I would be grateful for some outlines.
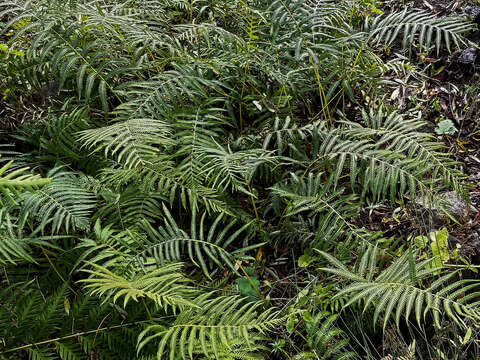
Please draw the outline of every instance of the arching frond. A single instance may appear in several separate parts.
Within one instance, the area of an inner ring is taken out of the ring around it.
[[[25,190],[33,191],[49,183],[52,180],[49,178],[43,178],[39,175],[34,175],[26,172],[30,169],[26,167],[19,168],[12,171],[8,171],[13,163],[12,159],[0,168],[0,192],[4,194],[8,199],[14,202],[15,201],[12,195],[17,195],[20,191]]]
[[[191,308],[179,314],[174,323],[168,327],[161,325],[149,325],[139,336],[139,351],[154,339],[159,338],[160,342],[158,346],[157,359],[166,357],[172,359],[178,354],[183,359],[193,359],[194,349],[200,347],[200,353],[206,356],[214,356],[218,358],[220,348],[228,347],[231,340],[240,338],[247,344],[253,343],[260,334],[272,328],[281,321],[276,312],[272,309],[265,311],[260,309],[261,303],[250,303],[237,296],[212,296],[212,294],[205,294],[196,299],[195,303],[199,308]]]
[[[295,356],[295,360],[310,359],[316,358],[322,360],[332,359],[333,360],[338,360],[359,359],[358,355],[355,352],[347,350],[348,339],[343,331],[335,326],[338,316],[338,315],[325,312],[319,312],[313,317],[311,321],[308,321],[306,326],[308,343],[309,347],[314,352],[305,353]]]
[[[450,52],[452,43],[459,47],[461,43],[466,41],[462,35],[472,30],[473,24],[459,17],[441,18],[436,18],[426,11],[419,9],[410,9],[406,7],[400,12],[394,12],[385,16],[378,16],[372,21],[368,17],[365,21],[365,30],[367,33],[367,40],[372,41],[385,43],[391,45],[393,41],[401,37],[403,38],[402,43],[403,49],[411,48],[412,44],[417,44],[423,49],[428,51],[432,45],[438,54],[442,45],[445,45]]]
[[[32,248],[37,247],[42,247],[54,249],[58,249],[58,247],[53,240],[58,240],[63,238],[60,236],[45,236],[37,234],[42,230],[40,227],[31,231],[25,227],[25,219],[20,219],[12,218],[8,213],[0,212],[0,264],[10,263],[15,264],[18,262],[28,262],[35,263],[36,261],[32,252]]]
[[[169,137],[170,129],[167,123],[158,120],[145,118],[138,118],[116,123],[103,128],[84,130],[80,133],[79,141],[83,143],[87,147],[96,151],[104,151],[105,156],[114,155],[118,162],[125,164],[125,168],[133,168],[151,162],[155,157],[159,155],[159,147],[167,145],[172,143]]]
[[[101,194],[105,201],[104,205],[93,215],[92,220],[102,219],[103,222],[111,224],[118,223],[122,229],[129,226],[134,225],[142,221],[153,221],[161,217],[161,205],[162,201],[167,201],[166,197],[153,191],[141,191],[135,186],[131,185],[123,188],[123,191],[118,191],[104,190]]]
[[[256,149],[234,152],[229,148],[225,149],[216,142],[216,147],[201,147],[199,152],[206,158],[206,162],[199,173],[206,177],[213,188],[225,190],[229,187],[250,194],[248,187],[254,173],[259,166],[267,163],[271,165],[278,161],[272,153],[262,149]]]
[[[376,144],[377,149],[383,148],[390,151],[404,154],[410,158],[415,158],[419,165],[424,164],[431,163],[435,165],[432,169],[431,177],[434,178],[440,177],[446,186],[451,186],[458,192],[463,192],[463,187],[462,182],[466,176],[457,168],[459,163],[454,161],[443,150],[445,150],[443,144],[436,141],[433,136],[427,133],[418,130],[425,126],[426,122],[413,118],[409,119],[395,112],[388,113],[381,108],[375,111],[371,108],[369,112],[362,111],[362,116],[365,126],[357,123],[347,121],[343,122],[349,127],[345,131],[348,137],[360,139],[369,139]]]
[[[311,219],[314,219],[315,228],[311,229],[314,233],[314,237],[306,237],[310,240],[309,247],[320,249],[327,249],[342,237],[347,238],[354,237],[346,241],[348,242],[354,239],[366,243],[374,243],[375,234],[370,234],[358,228],[350,222],[350,219],[358,215],[359,209],[358,199],[353,195],[348,196],[343,194],[343,190],[333,190],[332,181],[325,181],[325,175],[321,173],[315,175],[309,172],[307,177],[300,177],[292,173],[290,181],[283,184],[278,184],[274,187],[270,189],[274,195],[287,203],[286,209],[282,212],[285,216],[294,216],[303,213]]]
[[[92,269],[82,270],[90,274],[89,278],[80,280],[80,282],[86,284],[84,288],[91,289],[91,294],[101,296],[106,295],[111,296],[115,303],[119,298],[124,297],[124,308],[130,300],[137,301],[142,298],[147,298],[152,300],[160,307],[166,309],[169,307],[177,308],[178,307],[182,308],[186,306],[193,307],[198,306],[188,300],[194,293],[194,289],[186,284],[189,282],[180,271],[183,264],[177,263],[162,266],[159,268],[149,267],[140,270],[132,276],[127,278],[116,274],[106,268],[92,263]]]
[[[201,268],[206,275],[210,277],[209,268],[223,268],[225,263],[232,271],[236,272],[235,263],[237,259],[247,258],[245,254],[250,250],[260,247],[265,244],[262,243],[245,246],[246,240],[242,241],[243,247],[237,247],[232,251],[228,249],[234,242],[238,242],[240,236],[245,237],[245,233],[253,223],[247,223],[239,228],[235,228],[237,220],[231,220],[224,225],[223,219],[223,215],[219,215],[209,227],[207,232],[205,223],[206,213],[202,214],[199,224],[197,223],[196,216],[192,216],[190,234],[186,232],[179,227],[165,205],[162,210],[166,218],[164,226],[157,231],[147,224],[147,231],[151,238],[152,245],[148,246],[136,256],[138,262],[144,258],[152,257],[161,264],[172,261],[181,261],[184,254],[188,254],[188,258],[192,263]]]
[[[328,253],[319,251],[333,267],[321,269],[338,276],[350,283],[338,293],[339,297],[347,295],[351,298],[346,306],[358,302],[362,303],[366,309],[371,304],[375,309],[373,320],[375,324],[382,313],[385,327],[393,316],[398,326],[402,315],[407,321],[413,312],[420,327],[427,314],[431,314],[437,327],[441,327],[441,318],[445,316],[461,326],[465,326],[467,318],[476,323],[480,322],[480,314],[478,310],[479,282],[473,279],[455,279],[456,271],[444,273],[438,277],[434,276],[440,269],[429,266],[431,259],[413,263],[408,251],[385,269],[377,271],[379,252],[376,247],[371,247],[358,259],[354,268],[350,269]],[[462,294],[470,294],[467,296],[459,296]],[[423,285],[429,280],[429,285]]]
[[[41,228],[45,228],[50,223],[52,232],[58,233],[63,227],[66,231],[80,229],[85,230],[89,228],[89,219],[96,204],[96,200],[94,195],[80,186],[75,175],[71,173],[64,171],[60,168],[53,168],[49,174],[52,179],[52,181],[41,189],[31,193],[23,193],[22,198],[23,202],[22,207],[22,211],[32,217],[36,218],[40,223]]]
[[[399,149],[387,149],[377,145],[367,133],[357,126],[350,130],[346,129],[327,129],[321,125],[314,133],[314,161],[317,168],[321,169],[328,164],[334,175],[334,184],[337,184],[341,176],[349,174],[351,187],[355,191],[355,184],[360,181],[363,197],[370,193],[374,200],[378,201],[389,196],[391,200],[408,192],[411,199],[428,197],[432,198],[435,192],[439,191],[438,184],[430,174],[445,176],[448,181],[451,172],[439,173],[434,162],[421,157],[415,157],[411,152],[404,153],[397,151]],[[443,157],[440,153],[436,158],[441,163]],[[433,183],[438,187],[433,189]]]

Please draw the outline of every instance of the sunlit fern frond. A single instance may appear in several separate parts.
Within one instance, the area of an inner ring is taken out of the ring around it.
[[[395,112],[387,112],[381,108],[377,110],[370,109],[368,113],[364,110],[362,113],[363,124],[345,121],[346,126],[345,134],[351,138],[364,139],[368,139],[375,144],[378,149],[385,149],[393,152],[402,153],[411,158],[415,158],[419,165],[426,164],[434,164],[431,175],[432,178],[439,178],[443,181],[443,185],[448,187],[451,186],[458,192],[462,192],[463,188],[462,181],[465,180],[465,175],[458,169],[459,163],[451,159],[445,151],[444,145],[440,143],[430,134],[419,130],[427,123],[416,118],[408,118]]]
[[[8,200],[15,202],[14,198],[22,191],[26,190],[30,191],[34,191],[51,182],[51,178],[44,178],[39,175],[34,175],[28,172],[29,168],[25,167],[14,169],[10,171],[9,170],[14,161],[12,159],[0,168],[0,192],[7,197]]]
[[[352,190],[356,191],[356,185],[360,185],[362,198],[368,196],[378,201],[389,197],[391,201],[398,197],[403,197],[408,193],[409,199],[423,198],[427,197],[432,198],[438,189],[438,174],[435,170],[436,164],[431,161],[425,161],[411,153],[402,153],[395,150],[379,147],[372,141],[370,136],[355,136],[356,133],[366,135],[361,127],[355,127],[350,130],[339,127],[330,129],[320,125],[314,132],[313,144],[315,148],[313,152],[315,167],[321,169],[328,165],[334,177],[333,180],[334,186],[342,176],[348,175]],[[309,160],[307,166],[312,166]],[[433,187],[434,183],[437,189]]]
[[[110,156],[114,156],[117,161],[124,164],[126,168],[132,168],[141,166],[152,161],[156,155],[159,155],[160,147],[171,144],[170,132],[170,127],[166,123],[159,120],[146,118],[137,118],[120,122],[101,128],[84,130],[80,132],[79,141],[94,152],[103,151],[106,157]]]
[[[89,273],[91,277],[79,280],[86,288],[91,290],[91,294],[95,296],[105,296],[112,297],[113,302],[116,302],[119,298],[124,297],[123,305],[126,306],[129,301],[138,301],[143,298],[151,299],[157,305],[162,308],[166,309],[170,307],[176,308],[193,307],[197,306],[190,300],[195,292],[193,288],[187,285],[190,281],[181,274],[182,263],[165,264],[159,268],[153,267],[147,267],[142,269],[127,278],[121,275],[117,275],[108,269],[99,265],[92,264],[90,269],[84,269],[83,271]]]

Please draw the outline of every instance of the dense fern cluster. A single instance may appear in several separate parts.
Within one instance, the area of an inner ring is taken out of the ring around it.
[[[399,247],[381,235],[359,226],[354,220],[366,205],[436,203],[440,192],[451,188],[461,194],[465,191],[465,177],[442,145],[425,130],[427,123],[410,113],[399,113],[389,103],[381,104],[385,74],[400,70],[404,60],[385,60],[382,54],[388,46],[404,54],[451,51],[465,44],[463,35],[474,27],[462,18],[432,18],[430,14],[408,8],[383,15],[372,12],[369,2],[352,0],[244,0],[218,2],[209,0],[13,0],[0,2],[0,90],[19,124],[0,150],[0,359],[359,359],[367,351],[350,339],[340,320],[348,321],[348,309],[359,316],[364,310],[386,326],[412,325],[418,333],[432,318],[435,325],[453,324],[459,332],[470,330],[480,321],[477,282],[462,277],[463,272],[431,267],[431,254],[423,260],[413,241]],[[292,247],[287,266],[296,267],[295,255],[311,258],[290,297],[271,299],[269,291],[276,286],[266,279],[279,248]],[[321,287],[311,293],[312,284],[334,281],[335,286]],[[332,312],[338,299],[345,305],[344,311]],[[332,292],[322,297],[320,288]]]

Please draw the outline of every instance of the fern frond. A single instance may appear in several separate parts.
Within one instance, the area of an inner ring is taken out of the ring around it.
[[[49,173],[52,179],[50,183],[41,189],[31,193],[25,193],[22,197],[23,202],[22,207],[22,211],[32,217],[37,218],[40,222],[40,226],[44,228],[51,223],[51,228],[53,233],[58,233],[62,227],[67,231],[72,230],[81,229],[85,230],[89,228],[89,219],[96,204],[96,200],[93,194],[79,186],[77,178],[74,174],[63,171],[60,166],[52,169]]]
[[[321,169],[328,164],[334,176],[334,185],[348,171],[351,186],[353,191],[358,180],[362,188],[362,199],[370,192],[374,200],[379,201],[389,196],[392,201],[398,196],[405,196],[408,190],[411,199],[428,197],[432,198],[435,192],[432,187],[437,182],[429,174],[439,174],[434,170],[435,164],[430,161],[425,161],[410,154],[404,154],[395,150],[378,147],[369,136],[354,136],[358,126],[350,131],[339,128],[335,129],[326,129],[321,125],[314,133],[314,155],[317,168]]]
[[[395,112],[386,112],[381,108],[377,110],[362,111],[362,118],[366,126],[357,123],[345,121],[343,123],[349,127],[345,129],[346,135],[352,138],[365,139],[370,138],[376,145],[377,149],[384,148],[390,151],[404,154],[410,158],[415,158],[419,164],[432,163],[436,165],[432,168],[431,178],[435,178],[440,177],[446,186],[451,186],[458,192],[462,192],[462,181],[465,180],[465,175],[461,171],[456,168],[459,164],[450,158],[448,153],[444,152],[444,146],[434,139],[432,135],[417,130],[427,125],[426,123],[415,118],[409,119]]]
[[[190,261],[195,265],[201,268],[206,275],[210,277],[209,270],[209,262],[216,267],[223,268],[225,263],[232,271],[237,272],[235,265],[236,259],[245,258],[245,253],[253,249],[260,247],[263,243],[237,248],[231,252],[227,250],[232,243],[247,230],[252,224],[251,222],[244,225],[229,234],[229,230],[238,222],[236,220],[232,220],[225,225],[222,225],[223,215],[220,215],[214,220],[207,233],[205,229],[205,223],[206,213],[203,214],[198,225],[197,223],[195,210],[192,215],[190,235],[188,234],[178,226],[166,206],[164,204],[163,211],[166,219],[164,228],[163,226],[157,231],[147,224],[146,230],[152,239],[153,245],[147,247],[136,256],[137,261],[147,257],[152,257],[161,264],[173,261],[181,261],[183,253],[187,253]]]
[[[114,124],[103,128],[84,130],[80,132],[79,141],[83,143],[86,147],[92,149],[96,152],[103,149],[105,156],[111,155],[116,157],[117,161],[124,164],[126,168],[133,168],[152,161],[159,153],[159,148],[173,143],[169,137],[170,131],[169,125],[164,122],[155,119],[143,118],[136,118]]]
[[[271,329],[281,321],[274,309],[263,310],[260,303],[250,303],[237,296],[221,296],[212,297],[212,294],[205,294],[196,299],[195,303],[199,308],[191,308],[179,314],[171,326],[167,327],[160,325],[150,325],[139,335],[138,344],[138,352],[153,339],[160,338],[157,355],[158,359],[168,357],[173,360],[177,354],[183,359],[193,358],[195,347],[201,347],[201,351],[206,357],[213,355],[218,359],[220,347],[228,348],[230,341],[241,339],[248,344],[253,343],[255,338],[262,333]]]
[[[113,229],[111,225],[102,226],[100,220],[97,219],[93,228],[93,234],[88,238],[84,239],[75,247],[81,253],[72,268],[71,272],[75,271],[83,262],[100,265],[113,271],[113,268],[120,271],[125,269],[127,265],[132,263],[139,252],[140,252],[151,243],[147,239],[147,235],[142,231],[134,227],[129,227],[124,230]]]
[[[147,298],[152,300],[160,307],[166,309],[169,307],[176,308],[182,308],[186,306],[196,307],[196,305],[189,300],[194,293],[194,289],[186,285],[189,281],[180,272],[183,264],[177,263],[164,265],[157,269],[152,267],[146,268],[139,272],[128,278],[117,275],[106,268],[95,264],[91,264],[94,269],[86,269],[82,270],[92,275],[88,278],[79,280],[79,282],[86,284],[84,288],[91,289],[91,294],[101,296],[107,295],[112,297],[114,304],[120,297],[124,297],[124,308],[130,300],[137,301],[141,298]]]
[[[245,186],[250,187],[249,183],[255,171],[260,165],[265,164],[273,165],[278,160],[272,153],[262,149],[254,149],[250,150],[233,152],[230,148],[225,149],[220,144],[216,143],[216,147],[201,147],[199,153],[205,157],[205,163],[199,173],[206,177],[208,182],[213,188],[220,189],[224,191],[230,187],[235,190],[241,191],[248,194],[252,194]]]
[[[38,348],[28,348],[27,351],[29,358],[29,360],[56,360],[56,355],[52,351],[44,349]]]
[[[419,9],[410,9],[406,7],[400,12],[394,12],[384,16],[378,16],[372,20],[368,18],[365,21],[365,29],[368,41],[381,42],[390,45],[399,37],[403,35],[402,45],[403,49],[411,48],[412,44],[417,44],[423,49],[429,51],[431,46],[434,46],[438,55],[442,45],[445,45],[450,53],[452,43],[458,47],[466,42],[462,35],[473,30],[474,25],[470,22],[458,17],[442,18],[436,18],[426,11]]]
[[[352,237],[365,243],[375,243],[376,234],[370,234],[358,228],[349,221],[359,213],[359,203],[354,195],[343,195],[343,190],[334,190],[332,184],[332,175],[328,181],[324,180],[325,175],[321,173],[315,175],[309,172],[307,177],[300,177],[294,174],[290,174],[290,181],[282,184],[278,184],[270,189],[275,196],[283,200],[288,204],[283,213],[287,216],[295,216],[303,213],[311,219],[315,219],[314,238],[308,237],[306,238],[313,241],[308,245],[313,248],[322,249],[326,249],[333,244],[342,236]]]
[[[359,359],[358,355],[354,352],[346,349],[349,340],[344,333],[344,332],[335,326],[338,315],[325,312],[319,312],[313,317],[312,321],[307,322],[306,328],[307,332],[307,337],[309,348],[315,351],[318,359],[325,360],[329,359],[334,360],[340,360]],[[301,359],[302,355],[297,358]]]
[[[92,220],[102,219],[104,223],[119,223],[121,227],[125,229],[129,227],[145,220],[152,221],[161,217],[161,212],[160,204],[168,199],[166,197],[153,191],[141,191],[135,185],[130,185],[117,192],[112,191],[108,189],[101,192],[101,196],[105,199],[105,204],[93,215]]]
[[[80,145],[76,140],[76,136],[78,132],[85,130],[89,128],[88,115],[88,109],[82,106],[66,111],[59,115],[53,114],[50,115],[46,127],[46,133],[42,143],[47,152],[65,156],[67,159],[80,160],[81,156],[85,155],[81,153]]]
[[[440,329],[442,316],[449,318],[462,327],[466,325],[466,318],[476,323],[480,322],[480,313],[477,309],[478,305],[476,298],[480,295],[478,280],[469,280],[455,279],[456,271],[446,273],[435,279],[434,275],[440,269],[430,267],[431,260],[427,259],[414,264],[416,277],[412,279],[408,252],[397,259],[386,269],[377,271],[378,251],[375,247],[369,247],[362,257],[358,258],[355,268],[349,269],[334,257],[327,253],[319,251],[332,266],[323,270],[339,276],[350,283],[338,293],[338,297],[349,296],[350,300],[345,306],[358,302],[364,303],[364,309],[371,305],[375,308],[373,320],[375,324],[383,312],[384,322],[384,329],[391,317],[395,316],[395,320],[398,326],[402,314],[408,322],[410,314],[415,313],[417,323],[421,326],[427,313],[432,315],[436,326]],[[430,280],[430,285],[425,288],[421,285]],[[470,294],[461,298],[461,294]]]
[[[186,209],[198,209],[202,206],[208,211],[230,214],[234,214],[232,210],[216,190],[197,183],[197,179],[193,184],[189,179],[191,173],[172,168],[170,162],[162,163],[149,164],[142,168],[128,169],[124,167],[114,167],[107,169],[102,173],[104,181],[117,189],[120,185],[134,183],[141,188],[142,193],[151,194],[156,194],[156,198],[161,199],[165,199],[172,205],[177,202]]]
[[[59,240],[63,238],[60,236],[42,236],[37,234],[42,230],[40,227],[30,231],[26,228],[24,220],[12,218],[8,213],[0,212],[0,263],[10,263],[14,264],[25,261],[33,263],[37,262],[32,254],[32,248],[41,247],[49,248],[58,250],[60,248],[51,240]]]
[[[82,360],[85,356],[85,355],[80,346],[70,341],[60,341],[55,343],[55,349],[58,354],[62,360]]]
[[[19,192],[24,190],[33,191],[49,183],[52,180],[49,178],[43,178],[39,175],[33,175],[26,172],[30,169],[26,167],[21,168],[8,172],[9,167],[13,164],[13,160],[11,160],[0,168],[0,191],[10,200],[15,203],[15,201],[12,196],[12,194],[18,194]]]

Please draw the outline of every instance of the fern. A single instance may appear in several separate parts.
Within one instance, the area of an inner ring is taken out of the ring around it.
[[[53,233],[58,233],[63,226],[66,231],[80,229],[87,230],[89,227],[89,219],[95,206],[96,202],[94,195],[88,191],[79,186],[77,178],[73,174],[63,171],[59,167],[51,170],[49,175],[52,179],[49,185],[38,191],[24,194],[22,198],[23,202],[22,206],[23,212],[37,218],[40,222],[40,227],[45,228],[49,223]]]
[[[164,146],[172,143],[168,137],[169,131],[168,125],[163,122],[152,119],[141,119],[140,118],[117,123],[100,129],[91,129],[80,132],[79,141],[84,143],[87,147],[96,149],[94,151],[104,150],[105,156],[109,154],[116,156],[117,161],[124,164],[128,168],[132,168],[149,161],[149,159],[154,158],[158,153],[157,146]]]
[[[476,322],[480,321],[480,315],[477,310],[478,282],[474,280],[455,279],[456,271],[445,273],[435,279],[434,275],[440,270],[429,266],[431,259],[421,261],[414,264],[415,278],[411,276],[409,257],[408,252],[395,260],[389,267],[376,273],[379,253],[377,247],[369,247],[367,251],[358,259],[354,269],[349,269],[334,257],[324,252],[319,251],[332,266],[323,270],[339,276],[350,283],[337,294],[338,298],[347,295],[351,297],[346,306],[360,301],[364,302],[364,309],[373,304],[375,309],[373,320],[375,324],[383,312],[384,329],[391,317],[395,316],[395,320],[398,327],[402,314],[407,321],[413,312],[418,323],[421,327],[427,313],[432,314],[436,326],[440,329],[442,316],[446,316],[461,326],[466,326],[466,318]],[[425,288],[421,285],[431,279],[430,285]],[[470,295],[462,297],[458,296],[466,293]]]
[[[0,215],[0,234],[1,238],[0,245],[0,263],[10,263],[15,264],[19,262],[28,262],[35,263],[36,261],[34,256],[32,253],[32,249],[38,247],[42,247],[54,249],[59,249],[57,245],[51,240],[59,240],[64,237],[58,236],[44,236],[37,234],[42,231],[40,227],[30,231],[25,224],[25,219],[17,219],[5,212]]]
[[[406,56],[390,54],[390,47],[421,54],[464,46],[471,25],[465,20],[427,16],[426,12],[386,4],[382,16],[369,1],[334,0],[214,1],[194,0],[96,1],[0,0],[0,37],[0,90],[3,100],[0,111],[9,126],[4,138],[13,143],[1,153],[7,165],[0,169],[0,191],[4,200],[0,215],[0,342],[1,358],[94,359],[256,359],[297,354],[304,357],[344,359],[368,354],[369,346],[348,339],[334,324],[340,318],[348,323],[361,307],[372,311],[374,322],[416,318],[418,323],[469,327],[479,322],[477,285],[449,267],[433,269],[412,250],[406,256],[401,237],[388,238],[364,224],[363,213],[392,205],[399,209],[420,199],[436,203],[439,192],[452,189],[461,194],[466,193],[465,177],[444,146],[424,131],[428,126],[406,109],[404,114],[388,111],[380,99],[386,99],[391,72],[410,81],[421,74],[422,63],[415,66]],[[332,282],[311,272],[323,259],[311,252],[318,249],[331,264]],[[252,289],[258,284],[265,301],[254,303],[234,294],[252,291],[239,285],[247,280]],[[317,315],[292,324],[292,315],[297,313]],[[340,310],[354,303],[360,304],[344,316]],[[282,328],[296,329],[287,339]],[[447,339],[439,329],[433,339]],[[365,326],[361,335],[372,335]],[[317,312],[319,307],[336,313]],[[306,343],[297,346],[302,335]]]
[[[52,180],[48,178],[43,178],[38,175],[34,175],[26,173],[29,168],[27,167],[16,169],[12,171],[7,172],[14,160],[10,160],[9,162],[0,168],[0,191],[11,201],[15,202],[11,194],[17,194],[23,190],[27,190],[32,191],[41,187],[49,183]]]
[[[318,169],[327,164],[332,167],[333,181],[335,185],[348,168],[351,187],[355,191],[355,185],[359,180],[362,190],[362,199],[370,193],[374,201],[379,201],[389,196],[392,201],[400,194],[405,194],[408,190],[410,199],[423,198],[427,197],[432,198],[439,189],[433,190],[434,180],[445,180],[446,184],[455,183],[458,189],[462,175],[455,168],[455,162],[444,159],[444,155],[436,151],[436,145],[429,145],[428,140],[415,144],[412,139],[406,150],[400,142],[403,149],[395,148],[400,143],[396,142],[388,148],[380,146],[397,136],[397,130],[392,127],[386,131],[383,138],[378,145],[371,136],[376,131],[368,130],[353,124],[351,129],[326,129],[321,124],[314,133],[314,163]],[[420,144],[429,150],[429,154],[423,152],[419,158],[414,153],[418,148]],[[410,136],[418,139],[418,134],[412,131],[402,136]],[[435,165],[442,164],[441,170],[435,170]],[[402,117],[393,117],[394,121],[400,121]]]
[[[49,153],[55,152],[59,155],[63,155],[65,158],[78,161],[82,159],[82,155],[79,144],[75,140],[77,133],[88,128],[89,128],[88,117],[88,110],[84,107],[79,107],[59,115],[51,114],[47,126],[47,135],[42,139],[45,150]],[[58,162],[58,157],[53,160]]]
[[[451,186],[458,192],[464,192],[462,181],[466,178],[457,168],[459,164],[449,158],[447,153],[443,152],[444,148],[441,143],[435,142],[431,135],[417,130],[427,125],[426,123],[415,118],[409,119],[395,112],[387,113],[383,111],[385,110],[381,108],[375,112],[371,109],[369,113],[363,111],[361,116],[366,126],[356,123],[347,121],[343,122],[350,128],[346,130],[346,135],[355,138],[371,138],[379,149],[382,148],[393,152],[406,154],[408,157],[415,158],[419,164],[424,164],[431,163],[435,164],[432,174],[432,178],[440,177],[446,186]]]
[[[103,219],[105,223],[119,223],[122,228],[126,228],[139,222],[146,220],[153,221],[161,217],[161,210],[160,206],[161,202],[167,200],[165,196],[162,196],[152,191],[142,191],[134,186],[130,186],[123,189],[121,193],[112,191],[108,189],[101,192],[100,194],[105,201],[103,205],[94,215],[91,220]]]
[[[86,269],[82,270],[92,275],[90,278],[80,280],[80,282],[85,283],[85,287],[91,289],[92,295],[112,295],[114,303],[119,298],[124,296],[124,307],[131,300],[138,301],[139,298],[148,298],[152,300],[159,306],[163,308],[174,307],[195,306],[192,302],[187,300],[193,294],[193,289],[186,286],[187,279],[182,276],[180,271],[182,264],[176,263],[163,266],[157,269],[147,268],[128,278],[122,277],[99,265],[92,264],[93,270]]]
[[[393,41],[403,35],[402,45],[403,49],[411,48],[412,44],[416,43],[422,49],[429,51],[431,46],[435,47],[437,55],[444,44],[450,53],[452,43],[459,47],[465,41],[462,35],[472,30],[473,25],[469,22],[457,17],[445,18],[436,18],[427,12],[419,9],[410,9],[406,7],[400,12],[395,12],[382,17],[378,16],[370,22],[368,17],[365,22],[365,29],[368,41],[381,42],[391,45]]]
[[[328,359],[337,360],[358,359],[358,355],[354,352],[346,350],[346,348],[348,341],[343,331],[335,327],[335,323],[339,315],[331,314],[324,312],[320,312],[313,317],[312,321],[308,322],[306,327],[308,343],[309,348],[313,350],[313,352],[307,352],[295,356],[295,359],[301,360],[304,359],[315,359],[315,358],[324,360]]]
[[[233,252],[226,249],[243,233],[251,226],[251,223],[247,223],[229,235],[228,234],[229,230],[236,224],[236,220],[232,220],[221,229],[223,216],[219,215],[214,221],[207,233],[204,229],[206,213],[202,215],[200,222],[197,227],[195,212],[192,218],[190,235],[181,229],[179,227],[166,207],[164,205],[163,210],[166,218],[165,226],[156,231],[152,227],[147,225],[147,230],[151,238],[154,245],[148,246],[141,253],[136,256],[137,261],[149,256],[154,258],[158,262],[162,264],[169,261],[180,261],[182,253],[188,253],[189,260],[194,264],[202,269],[206,276],[211,277],[208,268],[207,261],[209,261],[216,267],[223,268],[223,262],[232,270],[236,273],[235,263],[237,259],[246,258],[243,254],[250,250],[260,247],[265,244],[255,244],[241,248],[236,248]]]
[[[196,299],[195,303],[198,307],[180,313],[171,326],[167,327],[160,325],[149,325],[139,336],[139,351],[148,343],[156,338],[161,338],[158,348],[157,357],[167,356],[173,360],[178,353],[182,359],[193,358],[195,346],[201,347],[201,352],[207,357],[213,355],[218,359],[220,348],[228,348],[230,341],[240,338],[248,344],[255,341],[255,337],[273,327],[281,321],[277,314],[271,309],[257,313],[261,304],[245,302],[244,298],[233,296],[222,296],[212,298],[212,294],[205,294]]]
[[[304,213],[312,219],[317,220],[315,230],[316,234],[314,239],[309,245],[315,248],[326,248],[347,233],[360,239],[368,243],[372,240],[372,235],[363,232],[352,224],[349,219],[357,215],[359,210],[355,196],[344,196],[342,190],[333,191],[331,182],[324,183],[324,175],[321,173],[315,176],[310,172],[307,177],[299,177],[291,173],[291,180],[285,184],[279,184],[271,189],[273,194],[288,202],[287,206],[283,212],[286,216],[292,216]]]
[[[62,360],[80,360],[84,358],[84,354],[82,350],[79,346],[79,345],[72,342],[69,342],[66,341],[62,342],[56,342],[55,345],[56,350],[58,354]]]

